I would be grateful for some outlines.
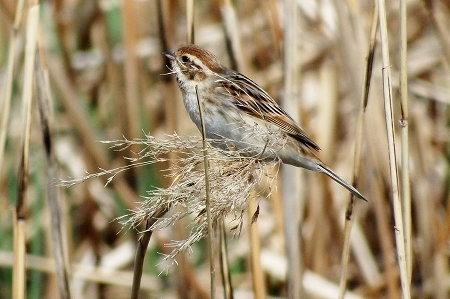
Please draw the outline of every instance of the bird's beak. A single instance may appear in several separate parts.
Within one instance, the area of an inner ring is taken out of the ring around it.
[[[163,52],[164,55],[171,60],[175,60],[176,59],[175,52],[171,51],[167,51]]]

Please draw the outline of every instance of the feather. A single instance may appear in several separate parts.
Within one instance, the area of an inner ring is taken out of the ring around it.
[[[266,92],[254,82],[245,76],[237,72],[231,71],[232,73],[228,75],[229,79],[221,77],[216,81],[224,92],[232,96],[235,102],[235,105],[251,116],[264,120],[277,126],[284,132],[299,141],[303,144],[317,151],[320,150],[319,146],[311,139],[307,135],[305,131],[273,100],[267,92]]]

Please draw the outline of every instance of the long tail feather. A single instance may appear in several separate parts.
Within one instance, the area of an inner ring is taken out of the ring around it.
[[[324,173],[325,174],[344,187],[357,197],[365,201],[367,201],[367,200],[358,190],[348,183],[342,179],[330,169],[327,167],[323,165],[319,165],[319,171]]]

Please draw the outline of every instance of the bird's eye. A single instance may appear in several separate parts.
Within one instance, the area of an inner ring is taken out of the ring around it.
[[[181,58],[182,62],[186,63],[190,61],[189,57],[185,55],[181,56]]]

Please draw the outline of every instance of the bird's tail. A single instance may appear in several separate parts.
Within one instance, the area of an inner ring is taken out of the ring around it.
[[[336,174],[330,169],[324,165],[319,165],[319,171],[324,173],[325,174],[344,187],[357,197],[365,201],[367,201],[367,199],[354,187],[345,181]]]

